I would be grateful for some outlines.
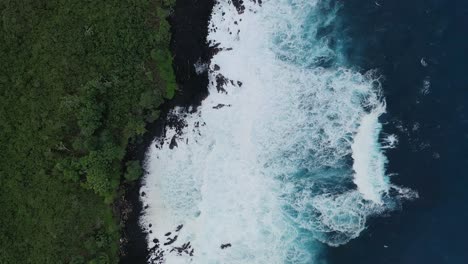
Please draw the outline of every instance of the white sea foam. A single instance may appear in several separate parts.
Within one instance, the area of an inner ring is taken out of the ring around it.
[[[354,176],[354,182],[364,198],[380,205],[382,204],[382,195],[388,193],[390,187],[388,180],[385,176],[385,168],[387,161],[387,159],[381,150],[381,146],[377,139],[378,139],[382,126],[378,120],[379,116],[385,112],[385,105],[381,104],[374,109],[368,114],[364,115],[361,120],[359,128],[354,138],[354,141],[351,147],[352,150]]]
[[[430,76],[426,76],[423,81],[423,84],[421,90],[420,88],[420,93],[423,95],[428,95],[430,92],[431,83],[431,79]]]
[[[398,197],[391,197],[389,189],[395,189],[400,196],[412,196],[412,192],[391,185],[385,173],[386,160],[379,139],[380,129],[379,116],[385,112],[385,105],[379,94],[380,84],[374,72],[364,74],[339,66],[343,56],[329,46],[333,33],[321,35],[321,31],[332,26],[336,8],[325,1],[295,0],[263,1],[262,7],[252,2],[245,2],[245,11],[240,15],[230,1],[220,1],[215,5],[210,25],[211,31],[207,39],[224,49],[213,57],[210,67],[210,93],[195,114],[187,114],[176,108],[172,114],[185,115],[186,126],[181,136],[169,128],[162,148],[151,147],[148,153],[147,172],[142,189],[146,194],[142,199],[148,206],[141,220],[144,227],[152,231],[148,236],[150,248],[156,244],[152,240],[158,238],[165,263],[253,263],[318,263],[317,257],[323,243],[334,246],[341,245],[354,238],[364,229],[367,218],[393,208]],[[220,73],[229,80],[224,88],[226,93],[216,91],[216,79]],[[194,250],[193,256],[177,250],[189,241]],[[169,143],[175,135],[178,145],[170,150]],[[230,243],[231,247],[220,249],[221,245]],[[176,236],[177,241],[164,245]],[[179,231],[174,231],[178,225],[184,225]]]
[[[206,63],[201,62],[201,60],[197,61],[194,65],[195,72],[198,74],[201,74],[207,71],[209,67],[210,66]]]

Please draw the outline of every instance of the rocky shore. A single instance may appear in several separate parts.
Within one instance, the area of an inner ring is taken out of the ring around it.
[[[160,138],[164,137],[166,126],[182,126],[181,121],[173,118],[169,114],[170,110],[177,106],[193,111],[208,94],[208,73],[202,65],[208,65],[214,49],[205,41],[208,33],[208,23],[215,0],[177,0],[176,5],[169,19],[172,34],[171,45],[171,51],[173,55],[173,65],[178,86],[178,91],[173,99],[162,105],[160,118],[156,122],[146,125],[147,132],[138,142],[131,144],[127,150],[126,160],[139,160],[143,165],[147,149],[155,138]],[[140,192],[142,179],[132,183],[123,183],[121,187],[122,196],[116,201],[115,212],[120,216],[120,220],[123,225],[120,243],[120,263],[147,263],[148,249],[146,234],[139,224],[139,218],[145,205],[141,203],[140,196],[145,194]]]

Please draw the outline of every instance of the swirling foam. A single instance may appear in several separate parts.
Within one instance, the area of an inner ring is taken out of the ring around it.
[[[210,94],[195,114],[187,114],[176,108],[173,114],[186,115],[187,125],[180,136],[170,128],[161,149],[152,147],[148,154],[147,171],[142,189],[146,194],[142,201],[150,206],[145,211],[141,223],[146,227],[152,225],[148,240],[151,248],[155,245],[153,239],[160,239],[165,263],[317,263],[322,242],[334,246],[341,245],[358,236],[365,227],[368,217],[396,208],[401,197],[414,197],[414,192],[391,185],[385,173],[386,158],[378,138],[382,127],[378,119],[385,111],[385,104],[380,95],[380,83],[375,72],[363,74],[342,66],[343,56],[339,51],[333,25],[337,9],[326,1],[294,0],[263,1],[262,7],[252,2],[245,2],[245,11],[240,15],[231,1],[220,1],[215,5],[210,25],[209,41],[223,49],[212,60],[210,67]],[[183,228],[177,232],[177,242],[165,245],[165,233],[182,224]],[[190,241],[194,251],[193,256],[178,253],[174,248]],[[226,93],[217,91],[216,82],[220,73],[229,80],[224,88]],[[169,143],[173,137],[177,138],[178,146],[170,150]],[[230,248],[220,249],[220,244],[231,244]]]

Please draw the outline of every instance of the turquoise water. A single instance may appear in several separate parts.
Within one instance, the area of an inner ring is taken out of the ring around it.
[[[141,221],[144,226],[153,226],[148,236],[149,246],[159,248],[153,258],[161,258],[167,263],[322,263],[324,248],[341,246],[358,237],[367,226],[367,220],[400,208],[401,201],[418,197],[416,192],[392,184],[386,169],[388,161],[386,151],[396,146],[398,138],[384,131],[381,120],[386,113],[386,103],[383,93],[380,74],[373,70],[361,71],[352,66],[345,53],[346,35],[337,15],[341,7],[333,1],[280,0],[276,1],[263,1],[261,5],[246,1],[244,12],[239,12],[231,2],[221,1],[215,5],[211,21],[208,41],[218,44],[221,51],[214,56],[208,68],[210,79],[209,95],[195,113],[188,114],[182,109],[175,109],[172,114],[182,117],[187,125],[181,133],[169,127],[163,146],[151,147],[148,154],[147,172],[142,189],[147,195],[143,199],[148,206]],[[189,242],[194,253],[178,250]],[[169,147],[172,141],[178,142],[176,147]]]

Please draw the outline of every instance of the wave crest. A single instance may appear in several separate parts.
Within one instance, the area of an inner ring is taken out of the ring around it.
[[[164,233],[178,225],[185,226],[177,235],[178,243],[191,243],[196,253],[192,256],[180,256],[173,252],[170,244],[160,246],[170,263],[313,263],[321,247],[320,242],[333,246],[341,245],[358,236],[365,229],[367,218],[398,208],[402,200],[417,197],[415,192],[392,185],[385,171],[387,160],[383,151],[397,141],[390,136],[384,146],[380,138],[382,127],[378,119],[385,111],[385,104],[381,92],[380,78],[376,72],[361,73],[345,66],[337,40],[339,36],[333,26],[337,8],[328,1],[292,0],[264,1],[261,7],[251,1],[245,2],[242,12],[228,0],[216,3],[213,13],[208,41],[216,44],[220,52],[214,56],[208,68],[210,83],[209,94],[196,113],[190,114],[175,111],[174,114],[185,115],[186,126],[181,136],[169,129],[162,149],[152,149],[149,154],[148,171],[143,188],[147,194],[143,199],[149,205],[142,220],[145,226],[153,222],[152,233],[148,236],[151,247],[156,245],[153,239],[166,238]],[[221,251],[220,245],[228,242],[233,246]],[[178,144],[173,150],[169,146],[174,137]]]

